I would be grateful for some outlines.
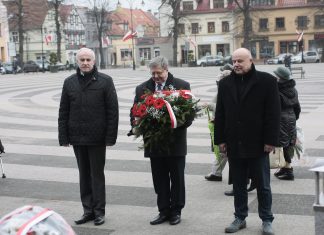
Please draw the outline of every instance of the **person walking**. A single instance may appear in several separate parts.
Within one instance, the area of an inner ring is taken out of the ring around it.
[[[159,213],[154,219],[150,221],[150,225],[157,225],[169,221],[170,225],[175,225],[181,223],[181,212],[185,205],[185,182],[184,173],[187,150],[187,129],[191,124],[193,120],[188,120],[181,126],[176,128],[170,137],[170,138],[175,140],[169,147],[168,151],[165,150],[165,146],[160,145],[154,148],[144,147],[144,157],[150,158],[151,167],[154,189],[157,196],[157,204]],[[153,92],[161,90],[165,87],[172,87],[177,90],[190,90],[190,84],[182,79],[176,78],[168,71],[168,66],[167,57],[159,56],[152,59],[149,65],[150,72],[152,76],[151,78],[137,86],[135,92],[134,104],[135,104],[142,100],[142,96],[147,90]],[[135,124],[134,123],[135,120],[132,114],[132,108],[130,114],[132,128]]]
[[[278,144],[280,120],[280,105],[278,87],[275,77],[267,73],[255,70],[251,53],[247,48],[239,48],[233,52],[232,58],[234,69],[233,73],[220,81],[218,91],[215,118],[215,144],[219,145],[220,151],[227,154],[230,167],[232,171],[234,195],[235,219],[229,226],[225,228],[225,233],[234,233],[246,227],[246,218],[248,215],[248,196],[246,182],[250,170],[254,178],[257,190],[257,196],[259,205],[258,209],[259,215],[262,221],[262,234],[267,235],[274,234],[272,226],[272,222],[274,218],[271,210],[272,202],[272,196],[270,184],[270,177],[269,154]]]
[[[72,145],[76,158],[79,170],[80,190],[80,194],[84,213],[81,218],[75,221],[76,224],[83,224],[94,219],[94,225],[102,225],[105,221],[105,208],[106,202],[105,179],[104,169],[106,158],[106,146],[112,146],[116,143],[118,128],[119,111],[116,91],[113,81],[111,77],[102,73],[98,72],[95,62],[95,54],[90,48],[81,48],[77,53],[76,57],[78,65],[76,73],[65,79],[62,91],[59,112],[58,124],[59,142],[60,146],[67,146]]]
[[[285,180],[294,180],[294,176],[293,169],[291,166],[291,160],[293,156],[294,152],[294,146],[296,142],[297,135],[296,126],[296,119],[298,121],[301,110],[300,104],[298,98],[298,93],[295,87],[296,83],[294,79],[292,79],[289,69],[282,67],[278,67],[274,72],[278,79],[278,85],[281,105],[280,126],[279,145],[283,147],[283,151],[285,162],[285,166],[281,168],[274,174],[278,179]]]

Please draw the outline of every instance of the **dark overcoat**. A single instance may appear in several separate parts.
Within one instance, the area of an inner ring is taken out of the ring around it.
[[[73,74],[64,81],[61,97],[58,122],[59,142],[60,145],[65,145],[69,144],[74,145],[112,145],[116,143],[118,128],[119,113],[117,96],[114,84],[111,77],[97,71],[95,66],[93,76],[86,85],[82,88],[78,79],[78,74],[80,74],[80,70],[78,69],[76,74]]]
[[[247,75],[238,76],[233,72],[219,82],[217,101],[215,116],[215,124],[214,141],[216,145],[226,142],[228,157],[232,158],[239,157],[254,158],[264,155],[264,145],[266,144],[274,146],[278,146],[278,141],[280,121],[280,106],[277,82],[274,76],[264,72],[256,71],[253,63],[251,70]],[[235,79],[245,79],[245,76],[249,76],[249,81],[240,100],[238,94]]]
[[[192,120],[187,120],[185,124],[180,127],[177,127],[170,138],[174,140],[170,146],[170,151],[165,151],[160,148],[152,148],[154,149],[146,148],[144,150],[144,157],[171,157],[186,156],[187,152],[187,128],[192,124]],[[136,87],[135,94],[134,103],[137,103],[141,101],[141,97],[145,91],[149,90],[154,93],[155,89],[155,83],[151,78]],[[190,90],[190,84],[184,80],[176,78],[170,73],[168,73],[168,77],[165,84],[165,88],[171,85],[177,90]],[[131,120],[131,126],[134,119],[132,116],[132,112],[130,112]]]

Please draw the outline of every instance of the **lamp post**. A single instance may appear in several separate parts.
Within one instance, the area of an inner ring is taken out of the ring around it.
[[[197,54],[196,52],[198,44],[197,46],[197,44],[196,35],[199,34],[200,30],[201,32],[201,26],[199,25],[196,26],[198,27],[192,27],[190,26],[189,25],[188,30],[192,32],[190,33],[194,35],[195,45],[194,44],[195,50],[195,65],[197,61]]]
[[[135,33],[134,32],[133,21],[133,3],[137,0],[127,0],[128,4],[129,3],[131,18],[131,34]],[[134,39],[133,34],[131,38],[132,42],[132,50],[133,70],[136,70],[135,59],[135,52]],[[118,0],[117,5],[119,8],[121,5],[119,1],[120,0]],[[144,0],[142,0],[141,5],[144,6],[145,4]]]
[[[41,25],[41,53],[42,67],[42,72],[44,73],[45,72],[44,65],[43,50],[43,39],[44,41],[43,32],[43,28]]]

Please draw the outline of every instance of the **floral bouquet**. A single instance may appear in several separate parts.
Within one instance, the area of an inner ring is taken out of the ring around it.
[[[173,142],[172,135],[175,129],[175,128],[183,126],[188,121],[192,121],[196,117],[197,117],[200,110],[198,103],[199,102],[189,90],[175,90],[173,86],[170,85],[167,89],[153,93],[150,91],[146,91],[142,97],[140,102],[134,104],[132,110],[132,114],[135,119],[133,125],[133,131],[136,138],[143,136],[144,144],[141,148],[148,148],[152,149],[161,146],[160,148],[166,148],[162,150],[169,150],[168,146]]]

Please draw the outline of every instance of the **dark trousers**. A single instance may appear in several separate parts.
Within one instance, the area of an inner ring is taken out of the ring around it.
[[[185,182],[184,178],[185,160],[185,155],[180,157],[168,157],[154,158],[150,158],[151,162],[151,166],[154,188],[157,195],[157,202],[158,208],[160,213],[165,214],[181,214],[181,210],[185,205]]]
[[[274,217],[271,211],[272,201],[272,196],[270,184],[270,175],[269,156],[270,155],[266,154],[257,158],[229,158],[229,165],[231,169],[233,180],[234,198],[235,216],[243,220],[248,216],[248,199],[247,186],[246,182],[249,175],[249,171],[253,172],[253,178],[255,181],[257,188],[258,207],[259,217],[264,221],[273,221]]]
[[[104,169],[106,157],[106,146],[73,146],[74,152],[76,157],[79,170],[80,190],[81,199],[83,208],[85,214],[92,213],[96,216],[104,216],[105,214],[106,197],[105,184],[105,180]]]

